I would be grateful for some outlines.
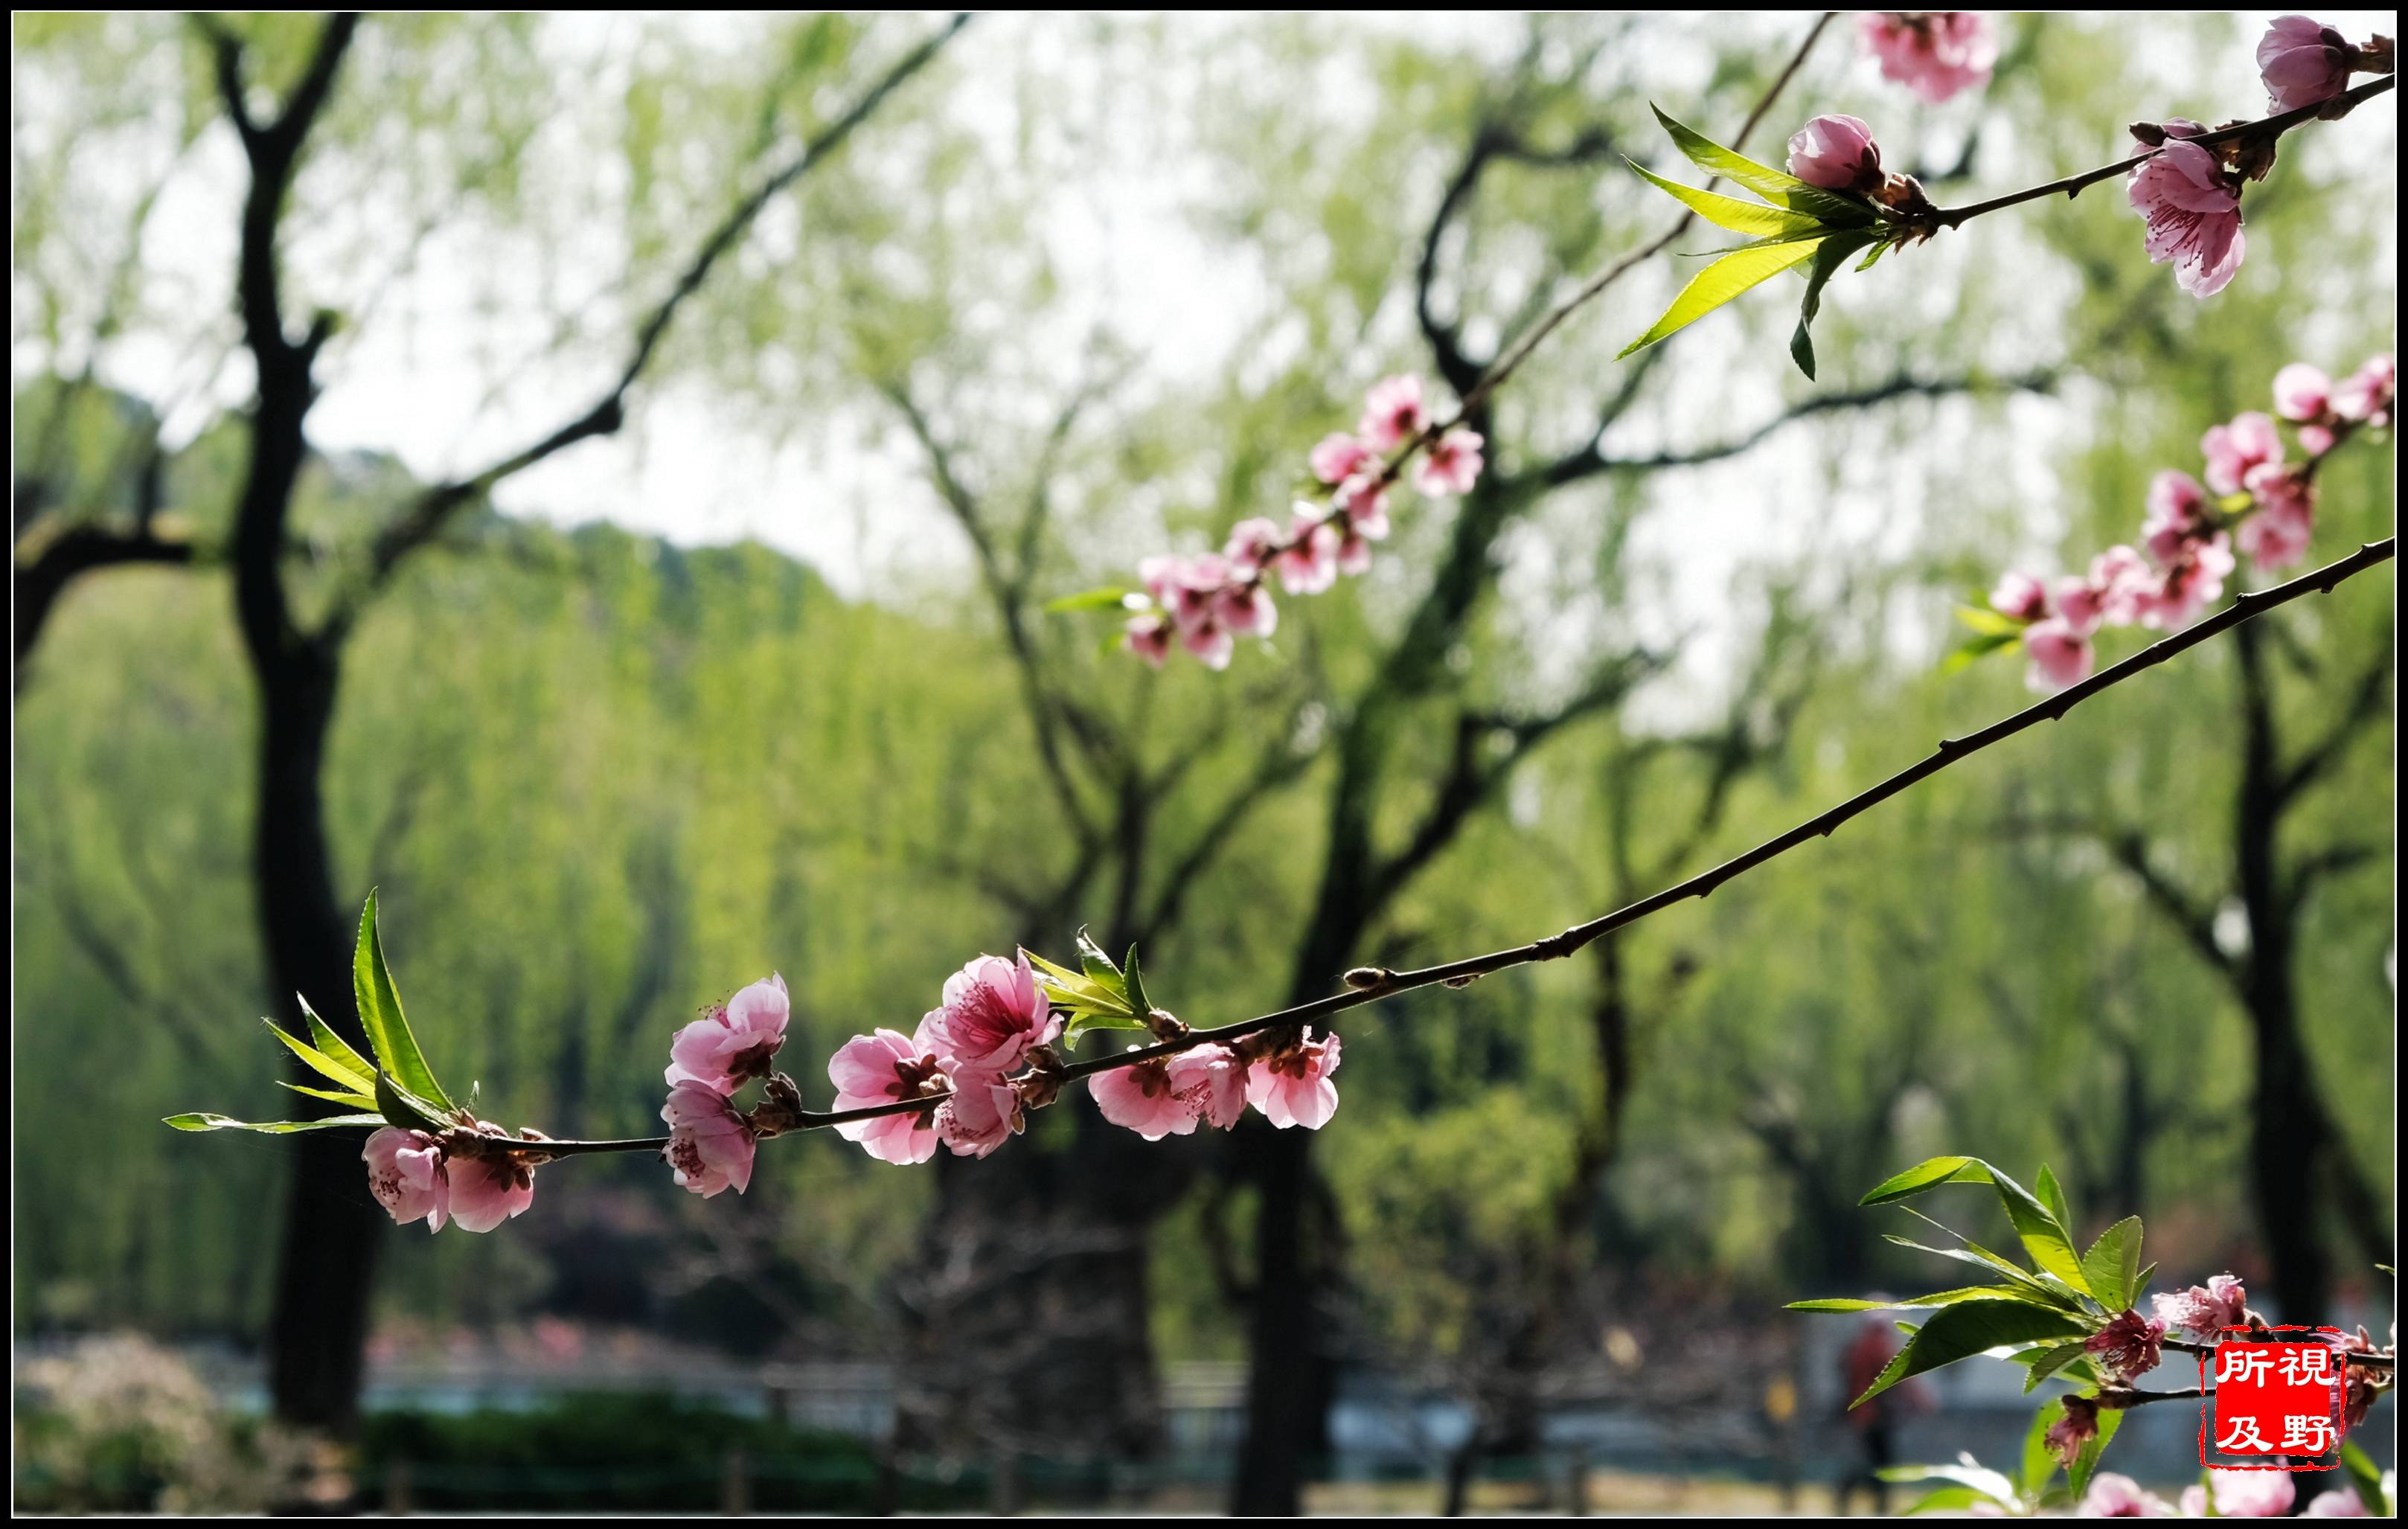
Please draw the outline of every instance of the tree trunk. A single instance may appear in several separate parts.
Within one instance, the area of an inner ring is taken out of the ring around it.
[[[2324,1319],[2330,1270],[2319,1211],[2326,1199],[2322,1161],[2333,1137],[2299,1032],[2293,968],[2295,920],[2281,873],[2276,839],[2284,803],[2281,765],[2258,632],[2245,624],[2233,633],[2243,684],[2244,734],[2243,776],[2236,805],[2235,838],[2239,888],[2252,940],[2243,969],[2243,1000],[2252,1024],[2256,1076],[2250,1146],[2252,1188],[2272,1265],[2273,1303],[2285,1322],[2312,1322]]]

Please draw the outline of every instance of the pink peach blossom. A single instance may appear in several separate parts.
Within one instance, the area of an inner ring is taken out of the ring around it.
[[[2088,1489],[2076,1513],[2082,1517],[2165,1517],[2172,1515],[2163,1500],[2145,1491],[2130,1478],[2113,1472],[2100,1472],[2093,1476]],[[2070,1457],[2059,1456],[2071,1465]]]
[[[1340,532],[1323,519],[1315,507],[1300,503],[1291,522],[1288,546],[1273,557],[1272,564],[1284,590],[1290,594],[1301,595],[1323,593],[1337,582]]]
[[[949,1057],[968,1072],[1000,1075],[1016,1068],[1031,1049],[1053,1042],[1061,1029],[1024,950],[1013,963],[988,954],[973,959],[945,982],[941,1010],[931,1014],[922,1030],[935,1053]]]
[[[2352,48],[2343,34],[2310,18],[2297,14],[2278,17],[2259,42],[2256,53],[2272,112],[2286,112],[2324,102],[2346,89],[2353,64]]]
[[[2194,1286],[2183,1291],[2154,1295],[2153,1304],[2157,1318],[2169,1328],[2186,1329],[2195,1339],[2212,1343],[2219,1340],[2221,1328],[2243,1324],[2245,1314],[2245,1291],[2241,1279],[2225,1273],[2210,1279],[2204,1286]]]
[[[2010,571],[2001,576],[1989,596],[1990,606],[1999,613],[2019,621],[2036,621],[2047,615],[2051,607],[2048,588],[2038,579],[2021,572]]]
[[[2143,545],[2160,564],[2175,561],[2187,542],[2206,529],[2207,494],[2195,479],[2176,469],[2160,470],[2152,479],[2146,501],[2146,514],[2142,530]]]
[[[749,985],[701,1019],[685,1025],[672,1039],[672,1062],[664,1078],[672,1087],[685,1080],[701,1082],[724,1094],[734,1093],[748,1079],[767,1075],[773,1056],[782,1045],[790,1009],[788,991],[780,975]]]
[[[733,1186],[741,1194],[749,1185],[757,1147],[752,1128],[724,1094],[698,1082],[683,1081],[673,1088],[660,1116],[671,1126],[670,1143],[664,1155],[672,1167],[675,1183],[708,1199]]]
[[[440,1143],[429,1134],[387,1126],[370,1135],[361,1156],[367,1162],[371,1193],[399,1225],[423,1219],[428,1221],[430,1232],[440,1231],[449,1214],[449,1187]]]
[[[2052,618],[2034,622],[2023,633],[2023,643],[2029,661],[2026,681],[2032,690],[2045,692],[2064,689],[2089,676],[2096,658],[2089,638],[2076,632],[2063,618]]]
[[[2344,420],[2365,422],[2379,427],[2388,425],[2396,387],[2396,372],[2393,355],[2386,353],[2370,359],[2353,375],[2335,387],[2332,399],[2333,411]]]
[[[953,1074],[953,1093],[938,1112],[937,1132],[949,1150],[956,1155],[982,1158],[990,1155],[1025,1126],[1024,1104],[1016,1088],[997,1076],[956,1065]]]
[[[1149,1141],[1163,1139],[1164,1136],[1192,1134],[1197,1122],[1197,1111],[1192,1103],[1181,1097],[1165,1060],[1149,1060],[1097,1072],[1089,1079],[1089,1090],[1106,1122],[1135,1131]]]
[[[1179,1097],[1196,1110],[1200,1120],[1224,1130],[1234,1127],[1247,1107],[1248,1070],[1244,1063],[1227,1047],[1207,1043],[1175,1054],[1168,1062],[1170,1081]]]
[[[1302,1039],[1251,1064],[1247,1080],[1247,1100],[1276,1127],[1283,1129],[1299,1124],[1316,1131],[1331,1118],[1340,1100],[1336,1085],[1328,1079],[1340,1064],[1340,1038],[1334,1032],[1318,1040]]]
[[[2139,614],[2141,623],[2158,630],[2175,630],[2186,625],[2222,593],[2223,581],[2237,566],[2228,533],[2216,532],[2210,538],[2191,541],[2180,562],[2165,570],[2156,589],[2143,595]]]
[[[2364,1517],[2371,1515],[2353,1486],[2343,1486],[2323,1492],[2311,1500],[2301,1516],[2315,1517]]]
[[[1240,579],[1257,577],[1284,542],[1279,524],[1268,517],[1254,517],[1240,522],[1233,527],[1224,549],[1224,555],[1232,573]]]
[[[2237,536],[2239,546],[2260,571],[2278,569],[2299,562],[2306,552],[2313,536],[2314,487],[2297,473],[2272,464],[2253,471],[2248,481],[2257,507],[2240,524]]]
[[[2129,204],[2146,219],[2144,249],[2152,263],[2172,264],[2178,287],[2196,297],[2204,298],[2222,291],[2239,269],[2245,252],[2239,193],[2214,156],[2196,145],[2177,138],[2170,141],[2131,172],[2128,184]]]
[[[2297,431],[2297,437],[2304,452],[2311,457],[2320,456],[2332,449],[2339,438],[2332,428],[2320,424],[2301,424]]]
[[[1269,637],[1277,626],[1277,608],[1268,593],[1258,581],[1241,581],[1225,586],[1216,598],[1214,612],[1217,622],[1233,635]]]
[[[2085,1340],[2084,1349],[2101,1374],[2125,1380],[2134,1379],[2157,1367],[2167,1325],[2161,1321],[2142,1318],[2137,1312],[2127,1308]]]
[[[828,1076],[838,1091],[832,1108],[842,1111],[923,1097],[942,1089],[943,1072],[939,1042],[943,1014],[940,1009],[926,1016],[912,1037],[884,1027],[868,1036],[855,1036],[830,1058]],[[936,1105],[927,1109],[838,1124],[835,1129],[846,1139],[859,1143],[871,1157],[896,1165],[922,1164],[933,1156],[939,1140],[935,1126]]]
[[[1884,78],[1907,86],[1931,104],[1942,103],[1963,90],[1987,83],[2000,50],[1994,19],[1980,12],[1870,12],[1859,15],[1862,42],[1879,62]]]
[[[452,1222],[470,1232],[484,1233],[524,1212],[532,1203],[534,1170],[523,1164],[455,1154],[447,1156],[446,1170],[450,1187],[449,1207]],[[702,1084],[688,1081],[677,1087],[697,1089],[724,1103],[723,1095]],[[484,1127],[486,1135],[498,1134],[497,1128]]]
[[[1180,635],[1181,645],[1208,667],[1216,671],[1226,669],[1234,656],[1234,636],[1226,626],[1214,619],[1208,619],[1190,625],[1182,625]]]
[[[1333,496],[1333,507],[1354,532],[1372,541],[1383,540],[1389,533],[1386,493],[1376,477],[1357,475],[1340,486]]]
[[[1169,653],[1173,632],[1170,623],[1158,614],[1145,614],[1129,618],[1125,624],[1122,644],[1125,649],[1157,668],[1161,667]]]
[[[1485,463],[1483,452],[1485,438],[1479,433],[1464,428],[1448,430],[1428,447],[1416,470],[1416,486],[1424,494],[1434,495],[1468,493],[1478,480]]]
[[[1360,439],[1340,432],[1326,436],[1310,452],[1309,464],[1313,476],[1325,484],[1335,485],[1354,475],[1367,471],[1376,472],[1380,469],[1379,453]],[[1418,379],[1407,379],[1412,383],[1413,396],[1418,397]],[[1375,389],[1374,401],[1380,397]]]
[[[2296,1489],[2287,1472],[2263,1469],[2211,1469],[2208,1491],[2218,1517],[2287,1517],[2296,1498]],[[2185,1505],[2188,1508],[2193,1488],[2184,1493]]]
[[[1336,548],[1335,560],[1338,570],[1347,576],[1358,576],[1368,571],[1372,562],[1371,540],[1352,523],[1340,523],[1338,529],[1339,539]]]
[[[2211,427],[2202,437],[2201,450],[2206,458],[2205,477],[2208,486],[2219,494],[2230,494],[2246,487],[2250,473],[2262,466],[2283,463],[2284,448],[2273,420],[2262,412],[2248,411],[2235,417],[2229,424]]]
[[[1424,403],[1420,379],[1412,373],[1386,378],[1369,389],[1357,434],[1372,452],[1384,452],[1418,435],[1429,424],[1429,416]],[[1351,472],[1341,477],[1361,476],[1365,464],[1358,462]]]
[[[1868,124],[1859,119],[1842,114],[1827,114],[1812,118],[1788,141],[1787,167],[1790,174],[1814,186],[1837,192],[1865,192],[1879,186],[1882,179],[1880,153]]]
[[[2082,1449],[2099,1434],[2099,1407],[2093,1398],[2070,1394],[2063,1399],[2061,1417],[2044,1432],[2043,1443],[2063,1465],[2071,1466]]]
[[[2331,389],[2330,380],[2321,369],[2304,363],[2292,363],[2280,369],[2273,379],[2272,392],[2276,413],[2284,419],[2297,422],[2314,422],[2324,416],[2328,408]]]
[[[2100,619],[2104,624],[2124,625],[2140,621],[2149,601],[2155,597],[2159,586],[2158,577],[2138,550],[2119,543],[2093,558],[2089,572],[2089,585],[2100,593]]]

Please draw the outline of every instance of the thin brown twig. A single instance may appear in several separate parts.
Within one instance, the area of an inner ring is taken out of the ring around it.
[[[1366,985],[1260,1016],[1115,1054],[1069,1064],[1052,1076],[1063,1082],[1146,1061],[1158,1060],[1198,1045],[1229,1042],[1268,1030],[1297,1027],[1411,991],[1439,985],[1457,986],[1513,966],[1566,958],[1604,936],[1691,897],[1703,898],[1724,883],[1817,837],[1827,837],[1850,820],[1954,764],[2044,722],[2056,722],[2081,702],[2262,614],[2310,593],[2328,593],[2344,580],[2394,558],[2397,538],[2386,537],[2285,584],[2239,595],[2232,605],[2046,699],[1968,735],[1940,741],[1935,751],[1886,779],[1722,864],[1591,921],[1524,945],[1405,972],[1373,972]],[[827,1113],[802,1112],[795,1130],[810,1130],[933,1108],[944,1098],[936,1095]],[[668,1137],[621,1140],[544,1141],[538,1150],[549,1156],[660,1150]]]

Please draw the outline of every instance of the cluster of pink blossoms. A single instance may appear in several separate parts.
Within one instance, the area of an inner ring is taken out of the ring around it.
[[[1140,575],[1153,606],[1126,622],[1122,645],[1158,668],[1176,643],[1216,670],[1227,666],[1238,636],[1268,637],[1276,627],[1278,614],[1265,582],[1274,572],[1289,595],[1317,594],[1332,587],[1340,574],[1358,575],[1369,568],[1371,545],[1389,535],[1387,491],[1398,470],[1383,455],[1401,447],[1425,446],[1413,479],[1421,493],[1433,496],[1469,492],[1484,470],[1484,437],[1459,426],[1423,443],[1432,422],[1418,376],[1387,377],[1370,390],[1355,435],[1331,433],[1311,450],[1308,465],[1319,497],[1298,499],[1284,528],[1269,518],[1252,518],[1234,527],[1223,551],[1192,557],[1156,556],[1140,563]]]
[[[2298,1495],[2290,1472],[2254,1468],[2210,1470],[2208,1484],[2185,1487],[2175,1507],[2126,1476],[2109,1471],[2096,1474],[2078,1509],[2078,1517],[2189,1518],[2291,1517]],[[2345,1486],[2320,1492],[2299,1516],[2315,1517],[2364,1517],[2370,1514],[2353,1488]]]
[[[1024,1128],[1026,1111],[1054,1101],[1065,1070],[1053,1047],[1064,1028],[1025,951],[1015,962],[982,955],[947,980],[940,1008],[929,1012],[910,1037],[888,1028],[853,1038],[838,1050],[828,1065],[838,1112],[925,1099],[925,1107],[838,1124],[837,1130],[882,1162],[925,1163],[940,1142],[958,1156],[985,1157]],[[1088,1087],[1104,1119],[1153,1139],[1192,1133],[1199,1123],[1232,1128],[1251,1103],[1276,1125],[1318,1128],[1335,1113],[1340,1042],[1334,1034],[1316,1039],[1298,1034],[1281,1040],[1249,1036],[1232,1046],[1199,1044],[1171,1054],[1109,1068],[1092,1075]],[[1166,1015],[1156,1015],[1157,1031],[1167,1038],[1185,1032]]]
[[[2139,149],[2157,151],[2131,171],[2127,183],[2129,204],[2145,219],[2144,249],[2153,263],[2172,264],[2178,286],[2201,299],[2221,291],[2239,270],[2246,249],[2239,201],[2245,180],[2263,178],[2274,161],[2272,141],[2232,140],[2211,149],[2187,141],[2208,133],[2202,125],[2183,118],[2133,128]],[[2258,46],[2257,56],[2272,111],[2280,113],[2315,106],[2343,93],[2353,72],[2390,72],[2393,53],[2391,41],[2379,36],[2355,47],[2335,30],[2302,15],[2278,18]]]
[[[1882,76],[1909,88],[1927,101],[1937,105],[1966,89],[1985,85],[2000,51],[1994,19],[1985,12],[1870,12],[1859,15],[1860,36],[1867,50],[1879,61]]]
[[[733,1186],[740,1194],[749,1187],[760,1131],[754,1120],[737,1108],[732,1097],[749,1079],[770,1077],[774,1057],[783,1044],[790,1013],[790,996],[781,977],[775,975],[748,986],[676,1033],[665,1079],[671,1091],[661,1114],[672,1130],[666,1156],[679,1185],[708,1199]]]
[[[2086,577],[2061,578],[2053,585],[2019,571],[2005,574],[1989,596],[1992,609],[2023,626],[2020,636],[2029,661],[2028,681],[2037,690],[2063,689],[2088,676],[2096,661],[2091,638],[2101,626],[2134,624],[2169,631],[2186,625],[2219,596],[2236,564],[2233,540],[2259,571],[2296,564],[2307,550],[2314,525],[2315,463],[2358,428],[2388,426],[2393,407],[2394,360],[2387,354],[2373,358],[2339,385],[2304,363],[2285,367],[2274,381],[2276,411],[2293,424],[2307,461],[2289,463],[2276,422],[2265,413],[2251,410],[2208,431],[2201,440],[2205,484],[2178,469],[2159,472],[2151,482],[2139,549],[2114,546],[2094,558]]]
[[[363,1150],[372,1194],[399,1225],[425,1220],[433,1233],[450,1222],[470,1232],[485,1233],[528,1209],[533,1198],[533,1166],[506,1150],[502,1143],[524,1144],[544,1139],[531,1130],[512,1138],[499,1126],[464,1115],[458,1126],[439,1134],[387,1126],[371,1133]]]

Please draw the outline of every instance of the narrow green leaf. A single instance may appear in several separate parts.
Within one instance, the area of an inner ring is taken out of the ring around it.
[[[397,1084],[448,1114],[455,1107],[432,1073],[410,1031],[380,945],[376,921],[377,902],[372,890],[363,909],[353,964],[355,995],[366,1030],[379,1061]]]
[[[1073,1041],[1091,1030],[1147,1031],[1150,1027],[1142,1022],[1127,1014],[1092,1010],[1084,1010],[1074,1014],[1066,1021],[1064,1034],[1066,1041]]]
[[[1124,969],[1131,1010],[1136,1017],[1141,1021],[1151,1018],[1152,1007],[1143,987],[1140,966],[1138,947],[1132,943],[1126,955]]]
[[[2037,1196],[2063,1228],[2070,1234],[2074,1222],[2070,1206],[2061,1185],[2049,1166],[2043,1164],[2039,1171],[2035,1186]]]
[[[2108,1445],[2121,1426],[2125,1414],[2123,1410],[2111,1410],[2102,1408],[2098,1415],[2099,1432],[2084,1445],[2068,1469],[2069,1485],[2072,1498],[2077,1504],[2086,1493],[2088,1484]]]
[[[1985,1166],[1973,1158],[1952,1155],[1932,1158],[1892,1177],[1867,1193],[1859,1201],[1861,1206],[1876,1206],[1900,1200],[1949,1182],[1959,1180],[1969,1167],[1982,1169],[1964,1181],[1986,1181]]]
[[[1859,272],[1869,271],[1894,246],[1886,240],[1877,239],[1864,260],[1855,268]]]
[[[2018,1499],[2014,1483],[2001,1473],[1975,1465],[1967,1464],[1958,1465],[1908,1465],[1880,1467],[1875,1473],[1881,1480],[1902,1483],[1928,1479],[1950,1481],[2004,1507],[2015,1507]]]
[[[190,1112],[165,1118],[163,1122],[179,1130],[197,1132],[228,1129],[237,1129],[268,1134],[286,1134],[324,1129],[356,1127],[377,1127],[387,1123],[380,1116],[370,1114],[351,1114],[313,1120],[262,1122],[247,1122],[208,1112]]]
[[[2018,637],[2025,627],[2026,623],[1986,607],[1961,605],[1956,607],[1956,620],[1973,631],[1986,636],[1995,635]]]
[[[1813,186],[1798,178],[1763,164],[1715,143],[1650,105],[1656,118],[1686,157],[1711,173],[1732,180],[1780,207],[1811,216],[1827,224],[1856,228],[1869,227],[1877,220],[1871,207],[1863,202]]]
[[[276,1038],[314,1071],[330,1080],[357,1092],[373,1084],[373,1072],[365,1077],[354,1076],[343,1064],[286,1033],[270,1019],[262,1020]]]
[[[313,1009],[305,996],[295,993],[296,999],[309,1029],[312,1042],[320,1051],[341,1065],[351,1074],[361,1090],[371,1089],[376,1069],[367,1058],[362,1056]]]
[[[1813,256],[1820,241],[1810,239],[1744,248],[1726,253],[1693,278],[1652,327],[1620,352],[1617,360],[1660,341],[1762,282]]]
[[[1950,1485],[1934,1490],[1899,1511],[1899,1516],[1918,1516],[1938,1512],[1963,1512],[1987,1501],[1986,1495],[1964,1485]]]
[[[1059,614],[1111,607],[1121,607],[1129,591],[1120,586],[1106,586],[1092,589],[1047,602],[1041,608],[1047,613]]]
[[[1818,314],[1823,289],[1841,265],[1870,237],[1860,235],[1838,235],[1828,239],[1819,247],[1808,271],[1808,284],[1801,307],[1800,320],[1791,340],[1792,360],[1811,381],[1815,378],[1815,359],[1811,335],[1811,324]]]
[[[2139,1272],[2143,1225],[2138,1217],[2128,1217],[2107,1229],[2082,1258],[2082,1271],[2090,1293],[2111,1312],[2119,1312],[2134,1305],[2140,1293]]]
[[[1813,1299],[1788,1303],[1784,1309],[1827,1312],[1857,1312],[1870,1310],[1934,1308],[1971,1300],[2000,1299],[2031,1302],[2036,1298],[2027,1288],[1999,1285],[1956,1288],[1909,1298],[1878,1301],[1844,1298]]]
[[[403,1089],[387,1074],[377,1075],[374,1097],[383,1121],[399,1128],[435,1133],[447,1129],[451,1123],[446,1118],[446,1112]]]
[[[2044,1349],[2029,1366],[2024,1390],[2028,1395],[2043,1381],[2081,1356],[2085,1352],[2082,1341],[2077,1340]]]
[[[1649,182],[1671,195],[1716,226],[1743,235],[1788,238],[1828,232],[1828,225],[1812,216],[1760,203],[1752,203],[1693,188],[1655,174],[1633,161],[1625,160],[1634,171]]]
[[[1956,673],[1994,652],[2012,650],[2019,645],[2020,637],[2015,635],[1980,635],[1970,638],[1949,652],[1942,663],[1941,671],[1943,675]]]
[[[1908,1342],[1870,1386],[1851,1406],[1859,1406],[1906,1379],[2000,1348],[2071,1336],[2083,1330],[2071,1316],[2016,1302],[1979,1301],[1942,1308],[1914,1332]]]
[[[2339,1461],[2368,1516],[2396,1517],[2396,1505],[2383,1490],[2382,1472],[2367,1453],[2357,1443],[2344,1441],[2341,1448]]]
[[[279,1079],[279,1085],[302,1094],[363,1109],[373,1109],[377,1107],[374,1097],[352,1091],[322,1090]]]

